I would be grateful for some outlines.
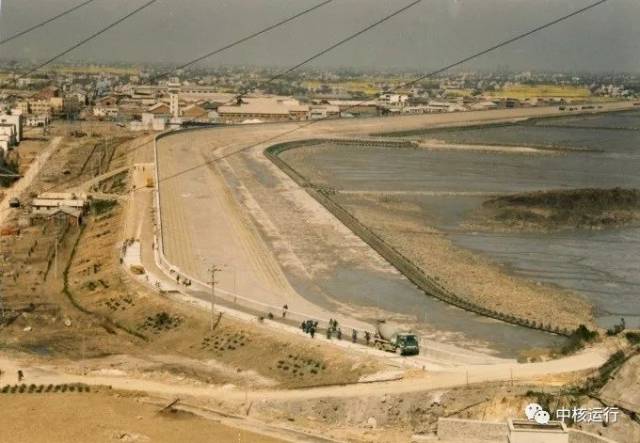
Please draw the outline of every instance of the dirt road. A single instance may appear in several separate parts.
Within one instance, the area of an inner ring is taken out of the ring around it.
[[[31,184],[51,155],[57,148],[63,137],[54,137],[50,143],[31,164],[26,174],[5,191],[5,197],[0,203],[0,225],[3,225],[13,211],[9,207],[9,201],[13,198],[18,198]]]
[[[57,366],[7,357],[0,357],[0,368],[4,373],[1,380],[3,384],[18,384],[17,371],[22,368],[24,374],[23,384],[45,384],[84,383],[90,385],[103,385],[124,390],[142,391],[163,396],[188,396],[214,399],[223,398],[227,401],[288,400],[314,399],[326,397],[355,397],[374,394],[397,394],[455,387],[473,383],[504,381],[523,381],[530,382],[538,378],[597,368],[605,362],[609,352],[603,347],[587,349],[575,355],[555,360],[540,363],[461,366],[446,371],[415,373],[401,380],[303,389],[291,389],[245,391],[226,386],[179,384],[132,377],[124,373],[111,373],[107,370],[81,375],[68,374],[64,371],[70,369],[64,365]]]

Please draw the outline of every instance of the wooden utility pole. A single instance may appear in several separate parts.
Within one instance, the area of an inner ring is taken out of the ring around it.
[[[210,282],[211,288],[211,317],[210,330],[213,330],[214,324],[215,299],[215,287],[216,283],[215,276],[216,272],[222,271],[213,264],[209,270],[211,278]]]
[[[57,279],[58,276],[58,245],[59,241],[58,237],[56,237],[55,246],[55,251],[54,270],[54,274]]]
[[[2,295],[2,284],[4,281],[4,270],[5,272],[4,265],[4,256],[1,256],[0,258],[2,261],[2,268],[0,274],[0,308],[2,319],[3,321],[5,317],[5,310]]]

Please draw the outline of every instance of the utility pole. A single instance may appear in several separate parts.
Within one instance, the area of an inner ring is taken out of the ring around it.
[[[55,253],[54,270],[54,274],[57,279],[58,273],[58,244],[59,240],[57,236],[56,238],[55,245]]]
[[[214,322],[215,300],[215,286],[216,282],[215,277],[216,272],[223,271],[214,265],[209,268],[209,270],[211,277],[210,283],[211,287],[211,317],[210,330],[212,331],[214,326]]]
[[[5,317],[5,312],[3,300],[2,295],[2,284],[4,280],[4,257],[3,255],[0,259],[2,259],[2,269],[0,273],[0,308],[2,319],[3,321]]]

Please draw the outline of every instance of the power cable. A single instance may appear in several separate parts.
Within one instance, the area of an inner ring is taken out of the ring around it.
[[[350,41],[368,31],[378,26],[421,2],[423,0],[416,0],[411,3],[389,14],[373,23],[358,31],[349,35],[338,42],[318,52],[312,56],[290,68],[272,77],[263,83],[264,84],[271,82],[280,77],[314,60],[332,50]],[[139,149],[146,145],[146,143],[122,154],[123,156],[127,155],[135,150]],[[59,183],[53,186],[57,187],[65,183]],[[328,3],[326,2],[316,6],[316,7]],[[68,180],[70,181],[75,180],[75,177]],[[241,40],[246,41],[246,38]]]
[[[441,68],[421,76],[403,85],[403,88],[440,73],[491,52],[529,36],[549,27],[565,21],[571,18],[594,8],[608,1],[609,0],[600,0],[596,2],[527,31],[505,40],[488,48],[473,54]],[[165,181],[190,172],[195,169],[202,167],[245,151],[260,145],[283,137],[311,125],[328,119],[328,117],[324,117],[296,127],[250,145],[184,170],[163,178],[159,181]],[[120,158],[146,146],[148,142],[128,151],[117,157]],[[367,102],[366,100],[346,108],[346,110],[353,109]],[[65,183],[58,183],[50,189],[60,186]],[[131,191],[139,189],[134,187]]]
[[[0,45],[3,45],[15,39],[25,35],[50,23],[75,11],[87,5],[96,1],[97,0],[88,0],[83,2],[52,17],[44,21],[30,27],[24,30],[10,36],[4,39],[0,40]]]
[[[113,22],[63,51],[57,54],[46,61],[38,65],[34,68],[16,78],[14,81],[24,78],[36,71],[78,48],[110,30],[126,20],[147,8],[159,0],[151,0],[117,20]]]
[[[334,1],[335,0],[327,0],[280,21],[240,39],[200,56],[181,65],[169,71],[151,77],[150,82],[167,76],[175,72],[175,71],[183,69],[203,60],[218,54],[268,32],[290,22]]]
[[[390,92],[395,92],[433,76],[441,73],[503,47],[557,24],[565,21],[573,17],[588,11],[608,1],[609,0],[600,0],[591,4],[522,33],[502,41],[490,47],[463,58],[444,67],[430,72],[402,85],[402,86]],[[299,126],[232,152],[221,156],[172,175],[164,178],[161,180],[167,180],[196,169],[250,149],[265,143],[275,140],[312,125],[326,120],[330,118],[329,116],[313,120]],[[355,104],[346,108],[345,111],[351,110],[368,102],[367,100]]]

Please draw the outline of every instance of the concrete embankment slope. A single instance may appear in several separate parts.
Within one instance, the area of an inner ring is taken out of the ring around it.
[[[239,153],[258,162],[267,161],[262,152],[264,148],[277,142],[315,138],[334,138],[366,135],[373,132],[390,132],[451,125],[489,123],[533,117],[543,117],[567,114],[556,107],[548,107],[445,114],[273,124],[222,127],[175,133],[159,140],[157,146],[163,251],[167,260],[176,270],[204,282],[209,280],[208,268],[213,264],[226,265],[227,272],[220,272],[220,289],[275,306],[288,305],[290,309],[324,317],[328,313],[301,297],[292,287],[282,271],[282,266],[265,240],[272,232],[275,236],[281,227],[269,217],[262,217],[261,223],[257,223],[258,216],[263,216],[262,202],[241,191],[246,189],[243,183],[225,172],[227,158]],[[280,188],[293,195],[296,185],[279,179],[278,183],[261,183],[262,189]],[[604,105],[603,110],[619,110],[631,107],[629,103]],[[319,248],[323,246],[325,240],[322,236],[314,240]],[[279,243],[278,248],[291,249],[289,245]],[[362,249],[365,245],[361,240],[359,245],[351,244]],[[290,261],[296,261],[295,254],[290,254]],[[334,263],[326,263],[327,268]]]
[[[560,329],[557,325],[532,323],[526,318],[522,318],[506,313],[496,311],[483,307],[453,293],[430,276],[408,258],[370,229],[331,197],[331,192],[314,188],[311,182],[279,157],[282,152],[290,149],[335,141],[322,139],[299,142],[288,142],[275,145],[265,150],[265,155],[304,189],[317,201],[360,238],[383,257],[399,271],[426,294],[457,307],[480,315],[516,325],[567,336],[572,332],[567,329]],[[356,140],[345,141],[337,140],[337,144],[345,144],[354,143],[359,145],[409,147],[414,146],[408,142],[392,142],[364,140],[360,142]]]

